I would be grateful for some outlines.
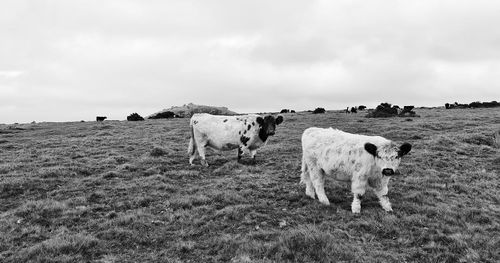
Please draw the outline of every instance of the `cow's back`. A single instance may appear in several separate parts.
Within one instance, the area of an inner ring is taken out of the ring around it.
[[[378,144],[389,142],[385,138],[378,136],[372,136],[353,134],[330,128],[326,129],[313,127],[305,130],[302,137],[303,151],[306,158],[313,158],[318,166],[327,172],[335,170],[340,170],[346,172],[350,172],[354,170],[356,165],[361,165],[365,167],[370,166],[374,163],[373,157],[364,149],[364,145],[368,142]]]
[[[240,142],[241,134],[243,129],[244,123],[241,119],[241,116],[234,116],[214,115],[203,113],[199,114],[194,114],[191,119],[190,124],[193,128],[194,133],[201,138],[207,140],[207,146],[220,150],[227,149],[236,148]]]
[[[329,128],[322,128],[312,127],[305,130],[302,136],[302,142],[303,146],[310,147],[314,147],[314,146],[322,148],[334,147],[335,148],[348,148],[355,149],[359,148],[364,149],[364,144],[368,142],[378,145],[388,143],[391,141],[379,136],[372,136],[348,133],[337,129]]]

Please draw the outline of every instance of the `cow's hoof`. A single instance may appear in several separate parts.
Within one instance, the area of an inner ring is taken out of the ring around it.
[[[320,200],[320,204],[321,203],[324,205],[329,206],[330,204],[329,200]]]
[[[315,199],[315,195],[314,191],[307,191],[307,188],[306,190],[306,195],[313,199]]]
[[[390,207],[383,207],[383,209],[387,212],[393,212],[393,209]]]

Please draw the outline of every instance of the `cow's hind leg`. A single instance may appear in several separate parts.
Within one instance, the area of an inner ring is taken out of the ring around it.
[[[325,205],[329,205],[330,203],[325,193],[324,188],[324,171],[320,168],[316,168],[314,169],[310,169],[310,177],[311,181],[319,201],[323,204]]]
[[[199,154],[199,155],[201,158],[201,164],[206,167],[208,167],[209,166],[206,160],[205,153],[205,146],[201,145],[202,144],[197,144],[197,150]]]
[[[307,164],[303,158],[302,162],[301,175],[301,179],[300,183],[304,183],[306,186],[306,195],[312,198],[313,199],[315,198],[315,194],[312,182],[310,176],[309,172],[310,172]]]
[[[243,153],[241,146],[239,146],[237,150],[237,156],[238,162],[240,160]]]
[[[254,150],[250,150],[250,154],[252,159],[252,161],[255,165],[256,161],[256,155],[257,151],[255,148]]]
[[[189,164],[192,165],[193,165],[193,161],[195,160],[196,156],[197,152],[198,154],[197,147],[194,146],[194,139],[191,138],[189,145],[188,152],[190,157],[189,160]]]

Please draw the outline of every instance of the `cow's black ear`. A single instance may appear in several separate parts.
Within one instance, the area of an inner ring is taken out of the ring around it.
[[[279,117],[278,115],[275,121],[277,126],[278,125],[281,124],[283,121],[283,116],[279,115]]]
[[[400,147],[399,151],[398,152],[398,156],[401,157],[407,154],[411,151],[412,145],[408,143],[403,143]]]
[[[264,124],[264,119],[263,118],[259,116],[259,117],[256,118],[257,123],[261,126],[265,125]]]
[[[377,146],[371,143],[365,143],[364,147],[366,151],[375,157],[377,157]]]

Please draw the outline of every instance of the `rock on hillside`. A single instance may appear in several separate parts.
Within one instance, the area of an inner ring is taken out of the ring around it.
[[[146,118],[155,118],[155,116],[161,114],[165,112],[172,112],[179,117],[186,118],[191,117],[195,113],[209,113],[215,115],[237,115],[238,113],[231,111],[226,107],[219,107],[202,105],[198,105],[191,103],[180,106],[174,106],[168,109],[165,109],[159,112],[152,114]]]

